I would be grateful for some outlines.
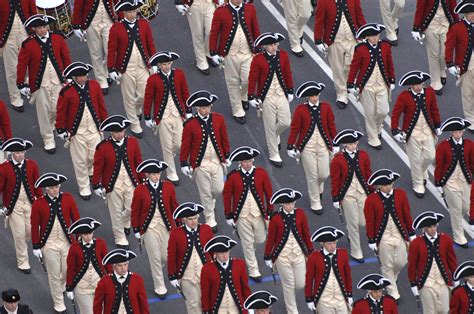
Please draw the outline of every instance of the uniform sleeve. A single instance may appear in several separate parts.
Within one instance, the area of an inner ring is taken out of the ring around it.
[[[67,264],[66,275],[66,291],[73,291],[75,287],[73,286],[72,286],[74,274],[74,272],[76,268],[77,261],[77,257],[74,250],[74,246],[70,246],[68,252],[66,263]]]
[[[400,130],[399,124],[400,120],[401,114],[405,112],[405,105],[406,103],[404,95],[407,95],[403,92],[398,96],[392,111],[391,118],[391,129],[392,135],[396,135]]]
[[[453,24],[453,25],[449,27],[446,37],[445,48],[445,62],[447,67],[450,67],[455,65],[454,55],[455,51],[454,52],[457,41],[457,37],[456,26],[458,24]]]
[[[144,284],[143,278],[139,278],[137,296],[138,301],[140,310],[139,314],[148,314],[150,313],[147,295],[146,294],[146,290]]]
[[[304,293],[305,299],[307,303],[313,301],[314,301],[314,288],[315,283],[314,281],[315,275],[318,270],[317,269],[316,256],[314,253],[309,256],[306,267],[305,282]]]
[[[155,117],[154,110],[152,113],[152,106],[154,102],[155,92],[155,85],[157,85],[153,82],[155,81],[156,74],[152,74],[147,80],[145,90],[144,98],[143,113],[146,121]]]
[[[290,132],[287,143],[287,149],[292,149],[297,147],[293,147],[296,145],[299,134],[302,127],[303,115],[302,110],[303,110],[300,106],[295,110],[290,126]]]
[[[441,142],[436,148],[435,161],[435,170],[434,172],[435,186],[440,186],[440,181],[441,181],[444,174],[443,172],[444,170],[443,168],[447,161],[445,150],[443,148],[443,143],[445,142]]]
[[[152,31],[150,26],[149,23],[145,23],[147,31],[146,32],[146,40],[147,50],[149,54],[149,58],[150,57],[156,53],[156,50],[153,37]],[[146,66],[149,67],[148,63]]]
[[[225,218],[228,219],[232,219],[233,215],[232,214],[232,199],[234,187],[234,178],[237,174],[234,173],[229,176],[224,184],[223,192],[222,193],[224,209]]]
[[[218,45],[220,34],[222,30],[222,25],[220,16],[220,12],[219,7],[218,9],[214,11],[209,38],[209,51],[211,56],[217,55],[219,53],[218,50]]]
[[[190,96],[189,89],[186,77],[184,72],[181,72],[182,77],[181,82],[181,96],[184,102],[185,112],[188,113],[192,113],[192,108],[187,106],[186,103],[187,100]]]
[[[313,243],[311,240],[311,235],[309,231],[308,221],[306,216],[303,211],[301,211],[302,215],[302,236],[305,243],[307,247],[308,251],[308,255],[313,252],[314,248]]]
[[[243,262],[239,265],[241,265],[241,270],[240,283],[242,291],[241,290],[243,298],[242,303],[248,298],[251,294],[252,293],[248,283],[248,276],[247,274],[245,262]]]
[[[5,186],[6,177],[5,164],[1,163],[3,164],[0,164],[0,194],[2,194]],[[471,198],[472,200],[472,195]]]
[[[99,123],[103,122],[108,116],[108,113],[107,108],[105,103],[105,99],[99,84],[97,83],[94,85],[97,87],[96,90],[96,94],[98,102],[98,111]]]
[[[376,234],[375,225],[375,207],[372,203],[372,199],[369,194],[369,197],[366,198],[364,206],[364,214],[366,222],[366,232],[369,244],[370,243],[375,243],[375,232]]]
[[[339,199],[337,199],[340,189],[340,181],[342,181],[342,176],[341,167],[339,159],[340,159],[339,155],[336,155],[331,162],[330,167],[331,190],[331,194],[333,201],[333,202],[342,201]]]
[[[335,117],[333,112],[330,106],[327,106],[328,110],[327,118],[327,122],[329,134],[331,140],[331,144],[332,144],[332,140],[336,137],[337,133],[336,125],[335,121]]]
[[[252,4],[252,9],[253,15],[251,28],[252,36],[253,40],[254,40],[260,36],[260,32],[258,20],[256,10],[254,6]],[[253,51],[253,46],[252,49]]]
[[[363,12],[360,0],[356,0],[355,3],[355,9],[357,25],[357,30],[362,26],[366,24],[366,21]]]
[[[72,28],[75,29],[79,29],[81,28],[82,20],[82,11],[84,7],[84,0],[74,0],[74,7],[72,19]]]
[[[35,0],[30,0],[29,3],[29,14],[28,18],[38,13],[37,10],[36,4]]]
[[[388,76],[389,83],[391,84],[395,84],[395,73],[393,60],[392,55],[391,45],[387,43],[387,63],[386,67]]]
[[[141,185],[134,189],[132,201],[131,206],[131,227],[133,228],[133,232],[136,233],[140,231],[140,217],[141,209],[143,205],[142,199],[140,193],[141,189]]]
[[[403,193],[402,204],[403,219],[407,229],[408,235],[411,236],[416,235],[416,233],[412,226],[413,220],[412,215],[411,217],[410,207],[408,199],[406,192],[399,190]]]
[[[61,57],[63,65],[63,69],[65,69],[71,62],[70,52],[66,42],[62,37],[59,37],[61,41]]]
[[[109,33],[109,37],[107,51],[107,63],[108,71],[110,72],[117,71],[117,61],[118,37],[118,27],[115,27],[119,24],[114,24],[110,29]]]
[[[22,46],[19,52],[18,58],[17,71],[17,87],[20,89],[24,87],[29,86],[25,82],[25,77],[27,72],[28,64],[29,66],[30,55],[29,50],[26,46],[26,39],[22,44]]]
[[[180,153],[179,160],[180,158],[181,167],[189,165],[188,161],[191,149],[191,145],[193,141],[193,137],[191,127],[192,129],[192,126],[193,120],[188,120],[188,122],[184,125],[183,130],[181,144]]]
[[[174,231],[171,231],[168,242],[167,251],[167,264],[168,276],[169,280],[173,280],[178,278],[176,276],[178,264],[177,255],[177,248],[178,244],[176,240],[175,239],[175,235]]]
[[[3,140],[7,140],[11,138],[12,138],[11,124],[9,114],[4,103],[2,102],[1,101],[0,108],[0,127],[2,131],[4,137]],[[2,140],[1,138],[0,141]]]
[[[105,162],[105,157],[102,151],[101,147],[97,147],[95,153],[94,152],[93,169],[93,177],[91,182],[92,184],[92,188],[95,189],[99,188],[101,185],[101,179],[104,166]]]
[[[101,260],[107,255],[108,251],[107,245],[105,241],[102,241],[101,250],[101,256],[100,260]],[[113,271],[112,265],[108,264],[104,266],[105,269],[107,274],[112,273]]]
[[[270,216],[273,211],[273,206],[270,202],[270,200],[273,194],[272,184],[267,172],[266,171],[262,171],[263,181],[264,184],[263,188],[265,196],[266,201],[267,215]]]
[[[103,303],[105,300],[105,287],[104,280],[100,280],[97,285],[95,291],[94,295],[93,308],[93,314],[103,314]]]
[[[435,128],[439,128],[441,125],[441,120],[438,103],[435,95],[434,90],[432,90],[432,102],[430,107],[431,115],[433,122]]]
[[[250,67],[248,79],[248,97],[250,101],[256,97],[256,86],[258,79],[259,72],[258,61],[257,55],[255,55],[252,60]]]
[[[419,260],[419,253],[420,251],[418,247],[419,238],[417,238],[409,245],[408,258],[408,268],[407,266],[408,276],[409,282],[412,287],[417,285],[416,281],[417,275],[417,267]]]
[[[319,0],[317,3],[315,15],[314,38],[315,44],[322,44],[324,39],[323,36],[325,32],[325,26],[329,26],[327,21],[326,20],[326,1],[324,0]]]
[[[222,116],[222,124],[220,128],[221,137],[224,156],[227,159],[229,157],[230,153],[230,144],[228,135],[227,130],[225,119]]]
[[[462,313],[461,312],[461,303],[459,289],[454,289],[451,295],[450,303],[449,307],[450,309],[449,313],[456,314]]]
[[[204,266],[201,270],[201,279],[200,283],[201,291],[201,299],[202,311],[205,312],[209,312],[211,309],[210,299],[211,297],[211,289],[210,274],[208,270],[207,272],[207,267]]]
[[[293,88],[293,80],[291,68],[290,64],[290,60],[287,54],[285,53],[284,55],[283,72],[285,84],[287,88],[286,93],[288,94],[292,94],[294,93]]]
[[[70,212],[71,222],[72,223],[80,219],[80,216],[77,205],[72,195],[68,195],[70,196],[71,204]]]
[[[266,260],[271,260],[274,248],[274,245],[276,240],[276,236],[278,231],[277,228],[278,228],[276,220],[276,216],[273,216],[270,221],[269,225],[268,230],[267,240],[265,245],[264,258]]]
[[[350,87],[355,87],[357,76],[360,70],[361,62],[361,58],[359,50],[360,48],[361,50],[360,46],[356,46],[350,66],[349,71],[347,82],[347,86]]]
[[[32,206],[30,219],[31,223],[31,239],[33,247],[33,249],[39,249],[40,235],[40,207],[39,202],[37,199],[33,204]]]
[[[134,160],[136,167],[137,166],[142,163],[142,155],[140,145],[138,141],[138,140],[135,141],[135,147]],[[138,173],[136,172],[136,168],[132,170],[136,173],[136,175],[139,181],[139,183],[143,182],[144,178],[145,180],[145,175],[142,173]]]
[[[68,87],[64,87],[61,91],[58,98],[57,103],[57,110],[55,128],[61,133],[66,130],[66,122],[67,116],[68,102],[67,95],[65,95]]]
[[[36,182],[36,181],[39,177],[39,168],[37,163],[33,161],[32,164],[32,174],[34,181],[32,182]],[[34,195],[38,198],[42,196],[42,188],[37,187],[39,188],[34,187],[34,183],[33,183]]]
[[[456,254],[455,253],[453,240],[449,237],[447,237],[448,239],[447,249],[446,256],[447,254],[447,259],[448,267],[453,275],[458,265],[457,260]]]
[[[420,32],[421,30],[422,25],[424,21],[424,14],[427,1],[423,0],[417,0],[416,5],[416,9],[414,17],[413,30],[413,31],[417,31]]]
[[[349,297],[352,297],[352,279],[350,263],[349,257],[347,252],[345,252],[344,257],[344,270],[345,280],[345,284]]]

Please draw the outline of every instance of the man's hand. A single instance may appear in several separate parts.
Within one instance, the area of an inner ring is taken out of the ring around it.
[[[420,32],[416,31],[412,31],[411,34],[412,38],[417,41],[420,42],[422,42],[423,38],[422,40],[422,36]]]
[[[211,56],[212,61],[216,64],[218,64],[222,62],[223,59],[224,58],[218,55],[213,55],[215,56]]]
[[[64,141],[66,141],[69,137],[69,133],[66,131],[62,131],[64,132],[59,133],[59,131],[57,137]]]
[[[67,298],[71,300],[74,300],[74,293],[71,291],[67,291],[66,294]]]
[[[377,252],[377,244],[375,243],[370,243],[368,244],[370,249],[375,252],[376,250]]]
[[[230,167],[232,164],[232,162],[228,159],[227,158],[223,164],[227,167]]]
[[[273,268],[273,264],[271,260],[265,260],[265,265],[270,268]]]
[[[411,242],[416,239],[416,235],[413,235],[409,237],[409,241]]]
[[[137,233],[134,233],[136,239],[141,239],[141,235],[140,232],[135,232]]]
[[[452,75],[456,77],[458,77],[460,74],[460,70],[458,66],[452,66],[448,68],[448,72]]]
[[[292,94],[288,94],[288,97],[287,98],[289,103],[291,103],[294,98],[294,95]]]
[[[436,128],[435,131],[436,136],[440,136],[442,133],[441,129],[440,128]]]
[[[419,292],[417,286],[413,286],[412,288],[411,286],[411,290],[414,296],[419,296]]]
[[[22,95],[26,97],[29,97],[31,94],[30,88],[28,87],[24,87],[20,89],[21,96]]]
[[[356,98],[358,97],[359,93],[359,89],[356,87],[350,87],[352,88],[348,88],[348,93],[352,95]]]
[[[145,120],[145,126],[150,128],[154,128],[156,125],[156,123],[154,119],[149,119],[151,120]]]
[[[395,135],[394,134],[394,139],[399,142],[401,143],[405,143],[405,136],[404,138],[403,133],[400,132],[398,133]]]
[[[106,197],[105,196],[105,188],[104,190],[101,186],[100,188],[94,189],[94,193],[98,196],[102,198]]]
[[[120,74],[118,72],[114,71],[109,73],[109,78],[113,80],[114,81],[116,81],[120,79]]]
[[[339,209],[340,209],[340,202],[333,202],[333,204],[334,208]]]
[[[390,84],[390,90],[394,90],[396,86],[394,85],[396,84]]]
[[[78,39],[81,41],[84,41],[85,39],[85,31],[84,31],[80,29],[74,29],[73,31],[75,36],[79,38]]]
[[[176,7],[177,11],[183,15],[185,15],[188,9],[188,7],[184,5],[181,4],[179,5],[174,6]]]
[[[193,115],[192,113],[186,113],[185,118],[186,120],[190,119]]]
[[[179,283],[177,279],[173,279],[175,280],[171,280],[170,283],[174,288],[177,288],[179,285]]]
[[[0,216],[4,216],[6,215],[8,211],[6,207],[4,205],[1,209],[0,207]]]
[[[312,302],[307,302],[307,306],[309,310],[313,312],[316,311],[316,307],[314,303],[315,302],[310,301]]]
[[[442,187],[436,187],[437,190],[440,195],[444,195],[444,192]]]
[[[290,149],[292,150],[287,150],[287,155],[291,158],[296,158],[294,159],[298,158],[299,154],[297,150],[295,149]]]
[[[258,105],[260,105],[260,101],[257,99],[251,99],[253,100],[249,100],[249,105],[255,108],[258,108]]]
[[[192,168],[189,166],[183,166],[185,167],[181,167],[181,170],[184,175],[190,177],[192,174]]]
[[[233,219],[226,219],[226,222],[229,226],[234,227],[235,227],[235,223]]]
[[[319,52],[324,55],[327,54],[327,50],[328,46],[324,43],[320,44],[317,44],[316,47]]]
[[[340,147],[338,146],[333,146],[332,150],[332,154],[335,155],[340,152]]]
[[[43,257],[41,249],[33,249],[33,252],[34,256],[38,258],[39,259]]]

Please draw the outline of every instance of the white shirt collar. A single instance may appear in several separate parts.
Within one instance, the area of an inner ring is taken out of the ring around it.
[[[94,244],[94,239],[91,240],[91,242],[87,243],[82,239],[81,240],[84,245],[86,245],[90,244],[90,245]]]
[[[79,88],[84,89],[85,85],[86,84],[83,85],[79,84],[75,79],[74,82]]]
[[[312,103],[312,102],[308,100],[308,104],[312,107],[316,107],[319,106],[319,102],[320,104],[319,99],[316,103]]]
[[[158,188],[160,182],[159,179],[157,183],[156,181],[156,183],[151,181],[152,180],[148,180],[151,186],[156,189]]]
[[[353,151],[352,152],[346,149],[343,150],[348,154],[349,154],[349,156],[353,158],[357,152],[357,149]]]
[[[463,138],[461,137],[462,138],[458,141],[455,140],[453,136],[452,139],[456,145],[457,144],[462,145],[463,143]]]
[[[203,116],[198,112],[197,114],[202,120],[207,121],[210,116],[210,114],[205,117]]]
[[[117,143],[118,146],[122,146],[124,142],[124,139],[126,138],[121,139],[123,140],[117,141],[116,140],[112,138],[112,139],[116,145]]]
[[[133,21],[129,21],[128,19],[124,18],[124,20],[128,22],[131,27],[133,27],[137,21],[137,19],[136,19]]]
[[[433,244],[434,242],[438,237],[438,233],[437,233],[432,237],[425,232],[424,234],[426,238],[432,242]]]
[[[420,94],[423,95],[424,93],[424,88],[422,88],[422,90],[418,93],[413,90],[410,88],[410,89],[412,93],[412,94],[416,95]]]
[[[171,69],[169,72],[164,72],[164,71],[160,69],[160,72],[164,75],[168,77],[169,77],[172,71]]]
[[[294,209],[290,212],[285,211],[282,206],[282,209],[280,210],[282,210],[284,214],[289,215],[290,215],[294,214],[295,210]]]
[[[247,174],[248,171],[248,175],[249,174],[250,174],[254,171],[255,167],[253,165],[252,167],[249,171],[243,170],[245,169],[241,168],[239,169],[243,172],[241,173]]]
[[[393,188],[389,193],[385,193],[381,191],[382,195],[387,198],[391,196],[393,193]]]
[[[18,309],[18,305],[14,312],[7,310],[8,309],[4,306],[3,306],[6,312],[6,313],[11,314],[17,314]]]
[[[54,196],[56,197],[49,195],[51,194],[47,193],[45,194],[52,200],[54,200],[54,198],[58,199],[59,195],[58,193],[58,196]]]
[[[192,229],[185,224],[186,229],[190,232],[197,231],[197,227],[194,229]]]
[[[238,11],[242,8],[243,4],[243,3],[239,6],[238,7],[233,4],[230,2],[229,3],[229,4],[234,10]]]
[[[12,161],[15,166],[19,165],[22,166],[24,162],[24,160],[21,162],[17,162],[16,160],[12,158]]]
[[[49,32],[45,32],[47,33],[43,36],[43,39],[41,36],[35,35],[44,43],[45,43],[49,37]]]
[[[217,261],[220,265],[222,268],[226,269],[228,268],[230,259],[229,259],[225,262],[221,262],[218,258]]]
[[[335,255],[336,253],[337,252],[332,253],[327,250],[324,248],[323,247],[323,252],[326,257],[328,254],[332,254]]]
[[[380,301],[381,300],[377,300],[373,298],[369,293],[368,296],[374,303],[379,303]]]
[[[272,55],[273,54],[270,54],[266,49],[265,52],[268,56],[273,57],[277,56],[276,55],[276,53]]]
[[[474,286],[473,286],[466,281],[466,284],[471,291],[474,291]]]
[[[128,276],[128,271],[123,277],[125,278],[121,279],[120,277],[122,276],[120,275],[115,271],[114,270],[114,274],[117,280],[121,283],[122,283],[126,280]]]

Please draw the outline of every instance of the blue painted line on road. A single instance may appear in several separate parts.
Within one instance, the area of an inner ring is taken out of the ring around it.
[[[162,302],[170,301],[178,299],[182,299],[182,296],[178,293],[179,294],[175,294],[167,295],[166,299],[162,300],[158,298],[152,298],[148,299],[148,303],[151,304],[155,303]],[[378,263],[377,259],[375,257],[371,257],[369,258],[365,258],[365,263],[361,264],[356,262],[351,259],[350,262],[350,266],[352,267],[359,266],[367,264]],[[272,282],[274,281],[272,276],[265,276],[267,277],[263,277],[261,282],[259,283],[265,283]],[[258,284],[260,284],[250,279],[249,280],[249,285],[252,286]],[[474,241],[472,241],[468,243],[469,247],[474,247]],[[277,273],[276,275],[275,273],[275,278],[277,282],[281,280]],[[461,249],[459,245],[455,244],[455,248],[456,250]]]

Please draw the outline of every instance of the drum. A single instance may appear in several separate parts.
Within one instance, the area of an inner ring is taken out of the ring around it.
[[[38,13],[52,16],[56,18],[56,22],[50,25],[50,29],[54,31],[60,32],[66,38],[72,35],[73,31],[72,26],[72,10],[68,0],[36,0],[36,4],[38,11]]]
[[[144,3],[139,9],[139,14],[144,18],[148,20],[152,19],[157,15],[158,11],[158,0],[144,0],[143,3]]]

